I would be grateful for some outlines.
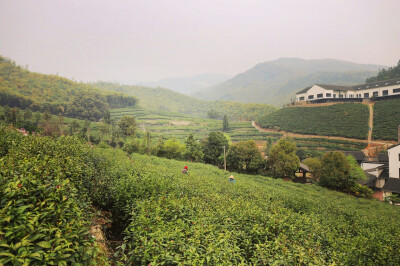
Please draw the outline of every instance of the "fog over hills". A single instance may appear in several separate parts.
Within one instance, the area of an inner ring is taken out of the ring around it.
[[[282,58],[268,62],[260,63],[243,73],[241,73],[230,79],[217,85],[196,91],[192,96],[208,100],[227,100],[244,102],[265,103],[280,106],[290,101],[294,96],[296,92],[308,86],[318,83],[324,83],[342,85],[351,85],[365,82],[366,78],[376,74],[379,69],[387,66],[368,64],[360,64],[344,61],[332,59],[325,59],[309,60],[294,58]]]
[[[190,95],[194,92],[201,89],[219,84],[231,78],[231,76],[226,75],[223,74],[207,73],[204,74],[198,75],[191,77],[176,77],[163,79],[156,82],[142,83],[138,84],[141,85],[151,87],[160,87],[167,88],[176,92],[182,93],[183,94]]]

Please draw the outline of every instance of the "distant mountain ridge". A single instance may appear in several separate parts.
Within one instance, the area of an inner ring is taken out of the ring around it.
[[[308,86],[318,83],[324,83],[342,85],[352,85],[362,83],[369,77],[373,75],[381,68],[386,66],[367,64],[360,64],[344,61],[332,59],[321,59],[309,60],[294,58],[281,58],[273,61],[258,64],[245,72],[237,75],[231,79],[217,85],[198,90],[193,96],[199,98],[207,100],[224,100],[272,104],[278,106],[289,102],[294,96],[296,92]]]
[[[191,95],[197,90],[216,85],[229,79],[232,77],[227,75],[221,74],[208,73],[204,74],[198,75],[191,77],[176,77],[164,79],[160,80],[161,81],[139,84],[148,87],[160,87],[169,89],[173,91],[181,93],[187,95]]]

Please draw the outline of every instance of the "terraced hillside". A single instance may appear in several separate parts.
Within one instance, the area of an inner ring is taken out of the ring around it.
[[[140,135],[146,130],[150,132],[153,138],[161,136],[168,138],[175,138],[183,141],[187,138],[189,134],[193,134],[196,139],[203,139],[212,131],[222,131],[222,121],[213,119],[203,119],[177,113],[162,112],[151,111],[140,109],[126,109],[115,109],[111,111],[112,120],[118,120],[124,115],[131,115],[136,118],[139,130],[138,134]],[[349,140],[337,140],[321,138],[295,138],[297,146],[306,153],[312,152],[312,154],[322,153],[331,150],[360,150],[365,148],[366,144]],[[229,122],[230,128],[226,133],[234,141],[253,139],[261,150],[266,146],[267,140],[275,142],[284,135],[279,132],[261,132],[252,126],[250,122]]]
[[[93,84],[95,86],[107,90],[117,92],[122,92],[138,98],[140,106],[148,110],[154,110],[159,111],[181,113],[198,117],[206,118],[209,111],[215,111],[215,116],[221,119],[225,113],[231,120],[255,120],[261,115],[268,114],[276,110],[277,108],[270,105],[250,103],[244,103],[225,101],[206,101],[197,99],[163,88],[153,88],[137,86],[130,86],[107,82],[98,82]]]
[[[390,99],[392,100],[379,101],[374,103],[374,120],[373,139],[395,140],[396,141],[398,137],[398,127],[400,124],[400,99]]]
[[[295,107],[285,108],[259,118],[258,123],[261,127],[297,133],[318,135],[327,136],[338,136],[350,138],[366,139],[368,134],[368,124],[369,114],[368,107],[365,105],[353,103],[345,103],[327,106],[311,107]]]

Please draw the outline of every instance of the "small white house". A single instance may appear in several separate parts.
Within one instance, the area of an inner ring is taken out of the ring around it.
[[[389,177],[392,178],[400,178],[400,144],[399,144],[395,146],[389,149],[388,148],[389,166]]]
[[[316,84],[310,87],[308,87],[296,93],[296,102],[309,101],[311,102],[316,101],[331,99],[353,99],[357,98],[361,100],[376,97],[385,97],[399,95],[400,97],[400,78],[396,78],[398,79],[393,79],[377,82],[352,86],[340,86],[334,85]]]

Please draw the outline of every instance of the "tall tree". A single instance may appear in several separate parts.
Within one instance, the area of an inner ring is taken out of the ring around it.
[[[204,155],[202,151],[201,146],[195,139],[193,135],[194,134],[190,134],[186,140],[185,142],[186,146],[186,150],[184,154],[185,161],[186,160],[193,162],[198,162],[202,161]]]
[[[263,167],[264,163],[261,153],[258,149],[255,142],[252,140],[245,141],[240,141],[236,144],[230,147],[227,155],[227,161],[228,169],[234,171],[250,173],[257,173]]]
[[[268,159],[268,162],[271,172],[275,178],[294,178],[295,172],[298,168],[300,164],[300,160],[296,154],[296,145],[292,139],[286,137],[279,140],[276,145],[271,148],[270,155]]]
[[[327,152],[322,158],[322,165],[319,183],[322,186],[333,189],[342,191],[350,189],[352,183],[349,179],[351,169],[351,165],[342,152]]]
[[[121,130],[124,135],[129,136],[134,135],[136,130],[136,122],[134,117],[130,116],[123,116],[119,122],[118,124]]]
[[[224,159],[223,157],[224,147],[227,151],[229,148],[229,144],[227,139],[222,132],[211,132],[208,137],[205,141],[203,146],[204,160],[207,163],[219,166],[223,165]]]
[[[225,114],[223,118],[222,127],[223,125],[223,131],[228,131],[230,129],[229,124],[228,118],[226,114]]]

